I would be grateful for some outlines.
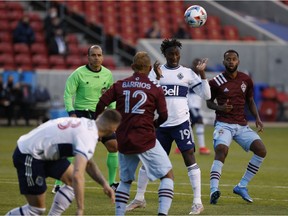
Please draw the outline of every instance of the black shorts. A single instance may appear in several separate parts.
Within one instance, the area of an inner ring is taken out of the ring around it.
[[[203,118],[201,112],[200,114],[200,109],[196,108],[192,108],[189,110],[190,114],[190,119],[193,125],[200,122],[203,122]]]
[[[60,179],[63,174],[67,169],[71,163],[66,159],[61,159],[54,161],[49,161],[39,160],[34,158],[30,155],[21,153],[17,146],[13,155],[13,161],[14,165],[17,170],[18,179],[19,183],[20,191],[21,194],[27,194],[36,195],[43,194],[47,190],[46,179],[47,177],[51,177],[56,179]]]

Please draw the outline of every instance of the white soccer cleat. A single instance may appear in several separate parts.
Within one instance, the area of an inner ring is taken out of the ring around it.
[[[146,206],[146,201],[145,199],[142,201],[134,199],[130,204],[126,206],[126,211],[131,211],[137,208],[145,208]]]
[[[194,215],[199,214],[203,211],[204,211],[204,206],[201,204],[197,204],[193,203],[191,210],[192,211],[188,214],[190,215]]]

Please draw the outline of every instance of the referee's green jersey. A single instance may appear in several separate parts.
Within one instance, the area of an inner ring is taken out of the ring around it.
[[[113,83],[113,77],[111,71],[105,67],[101,65],[101,69],[98,73],[91,70],[85,65],[76,69],[67,79],[64,94],[64,102],[66,111],[69,112],[76,110],[89,110],[94,112],[97,104],[101,96]],[[108,107],[115,109],[115,103],[111,103]]]

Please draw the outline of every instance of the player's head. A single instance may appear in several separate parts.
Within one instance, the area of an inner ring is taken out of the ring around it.
[[[131,66],[134,72],[136,72],[143,73],[148,75],[151,69],[151,61],[149,55],[145,52],[137,52],[134,57],[133,60],[133,62]]]
[[[96,123],[98,130],[99,137],[108,136],[115,132],[118,127],[120,123],[122,118],[120,113],[116,110],[109,109],[105,109],[98,117],[97,116]]]
[[[191,67],[193,71],[197,74],[199,74],[199,72],[196,66],[201,62],[201,59],[199,58],[195,58],[192,62],[192,66]]]
[[[239,63],[240,63],[239,56],[238,52],[234,50],[230,49],[232,50],[228,50],[224,53],[223,58],[224,56],[223,64],[225,67],[226,71],[230,73],[235,73],[233,72],[237,71]]]
[[[179,65],[180,57],[180,50],[182,47],[182,43],[176,39],[164,39],[162,43],[160,48],[163,55],[165,56],[166,60],[166,65],[169,67],[174,68],[178,66]]]
[[[100,70],[101,68],[102,63],[104,58],[103,59],[103,55],[102,48],[98,45],[92,45],[88,50],[88,61],[89,67],[93,70]]]

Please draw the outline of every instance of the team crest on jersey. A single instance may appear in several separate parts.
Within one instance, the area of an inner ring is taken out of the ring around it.
[[[242,80],[241,88],[243,92],[245,92],[247,87],[247,86]]]
[[[184,77],[185,76],[181,73],[180,73],[178,74],[177,75],[178,79],[182,80]]]
[[[35,183],[39,186],[42,186],[44,182],[43,177],[41,176],[37,176]]]

